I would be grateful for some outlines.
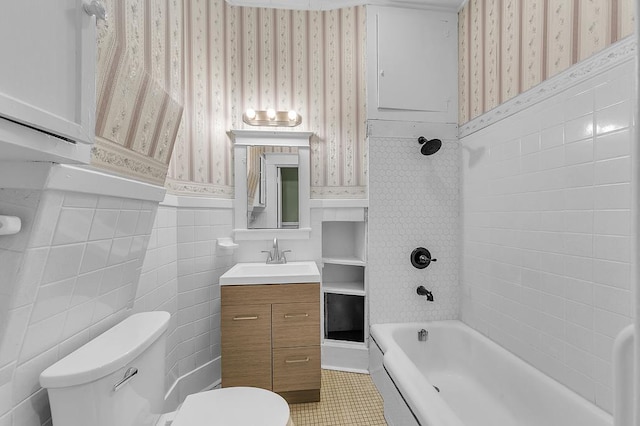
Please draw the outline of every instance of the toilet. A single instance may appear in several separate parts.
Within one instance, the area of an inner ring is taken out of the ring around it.
[[[188,396],[176,413],[163,414],[165,363],[166,331],[170,316],[168,312],[146,312],[132,315],[104,333],[48,368],[40,376],[40,385],[48,390],[52,416],[53,426],[164,426],[257,426],[291,426],[289,406],[282,397],[268,390],[248,387],[234,387],[202,392]]]

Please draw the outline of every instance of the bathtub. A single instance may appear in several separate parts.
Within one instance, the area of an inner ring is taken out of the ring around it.
[[[378,324],[371,326],[370,361],[370,373],[384,400],[385,416],[390,426],[589,426],[611,426],[613,421],[610,415],[458,320],[418,323]],[[419,329],[429,330],[428,341],[418,342]]]

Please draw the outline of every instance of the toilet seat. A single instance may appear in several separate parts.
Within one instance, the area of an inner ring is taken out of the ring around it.
[[[290,412],[288,404],[280,395],[264,389],[248,387],[229,387],[231,388],[218,389],[190,395],[185,399],[171,426],[286,426],[289,420]]]

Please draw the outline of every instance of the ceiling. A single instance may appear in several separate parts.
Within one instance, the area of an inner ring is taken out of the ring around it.
[[[238,6],[262,7],[288,9],[309,10],[327,10],[366,4],[386,6],[394,6],[446,10],[458,11],[467,0],[226,0],[229,4]]]

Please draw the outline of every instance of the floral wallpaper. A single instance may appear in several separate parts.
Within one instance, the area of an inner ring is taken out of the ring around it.
[[[183,0],[105,0],[108,16],[107,22],[100,21],[98,25],[97,58],[97,76],[96,141],[92,154],[92,165],[142,180],[158,184],[164,184],[170,157],[183,114]]]
[[[634,0],[469,0],[459,12],[459,123],[463,124],[577,63],[587,58],[611,44],[633,33],[634,29]]]
[[[365,40],[365,8],[361,6],[328,11],[300,11],[230,6],[223,0],[105,0],[110,19],[100,24],[98,38],[96,142],[91,164],[135,178],[165,185],[171,192],[229,198],[234,196],[232,144],[227,131],[246,128],[240,117],[246,108],[263,109],[270,107],[283,110],[296,109],[303,117],[302,125],[294,130],[315,132],[311,147],[312,196],[318,198],[366,198],[367,168],[364,50]]]
[[[249,128],[241,121],[243,111],[249,107],[262,110],[272,107],[279,110],[296,109],[304,119],[296,131],[311,131],[316,134],[311,144],[311,168],[312,198],[366,198],[366,119],[364,77],[365,11],[361,6],[328,11],[300,11],[230,6],[222,0],[192,0],[184,2],[185,41],[184,62],[185,83],[183,120],[179,129],[166,185],[171,192],[233,198],[233,172],[232,143],[227,133],[231,129]]]

